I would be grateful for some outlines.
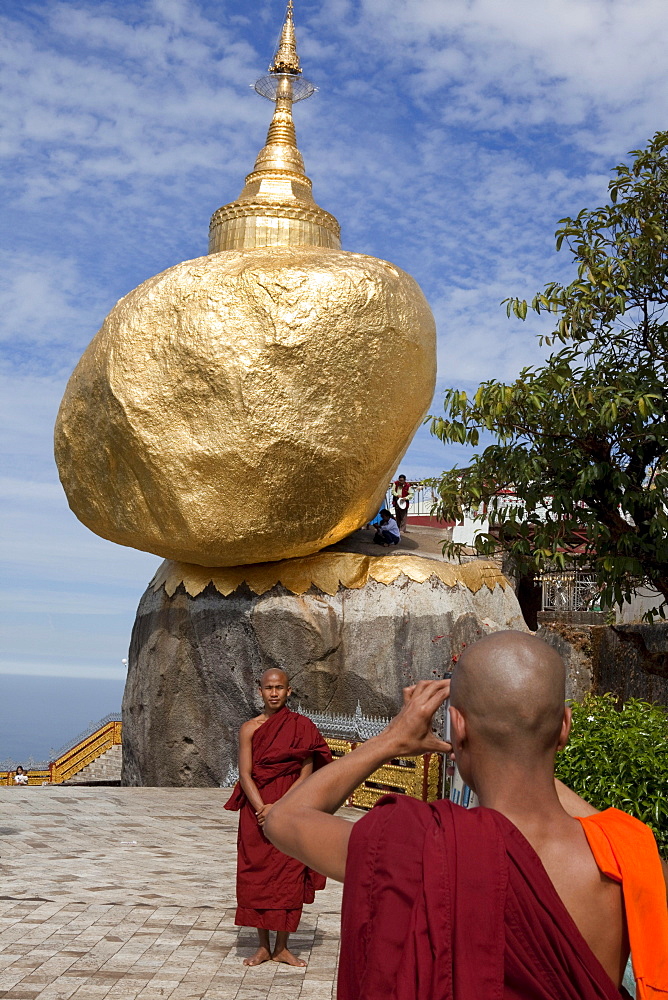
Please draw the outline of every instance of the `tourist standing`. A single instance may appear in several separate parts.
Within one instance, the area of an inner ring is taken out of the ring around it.
[[[413,495],[412,483],[407,482],[405,475],[401,474],[394,483],[392,489],[392,504],[394,508],[396,521],[400,530],[404,532],[407,530],[406,523],[410,501]]]

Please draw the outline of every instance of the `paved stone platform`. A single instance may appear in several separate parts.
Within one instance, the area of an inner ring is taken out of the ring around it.
[[[22,1000],[276,1000],[327,1000],[334,996],[342,886],[332,881],[305,910],[298,932],[291,937],[291,948],[309,964],[304,971],[269,962],[250,970],[241,962],[256,949],[256,931],[234,927],[237,814],[222,809],[230,791],[223,789],[37,787],[0,789],[0,998]],[[341,810],[354,821],[362,815],[356,810]]]
[[[412,555],[444,561],[442,550],[443,541],[447,533],[447,529],[443,527],[427,527],[409,523],[408,530],[403,532],[398,545],[387,548],[374,544],[373,540],[375,529],[359,529],[323,551],[353,552],[376,557],[404,555]]]

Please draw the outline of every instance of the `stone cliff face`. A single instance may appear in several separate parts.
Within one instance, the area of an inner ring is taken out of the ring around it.
[[[566,695],[579,702],[589,690],[597,694],[612,693],[621,702],[636,698],[668,707],[668,622],[604,625],[573,625],[565,621],[553,621],[539,629],[538,636],[558,651],[565,661],[567,674]]]
[[[230,765],[236,764],[237,733],[240,724],[259,711],[256,689],[259,676],[267,667],[279,666],[289,674],[294,693],[290,704],[310,710],[352,713],[359,702],[365,714],[392,715],[399,709],[402,687],[420,679],[434,679],[450,669],[463,648],[487,632],[503,628],[525,628],[513,590],[499,582],[483,585],[475,593],[460,581],[451,587],[433,576],[421,583],[400,574],[390,585],[371,579],[356,589],[341,587],[331,595],[312,587],[302,595],[291,593],[278,583],[259,597],[244,584],[226,597],[210,585],[192,598],[180,584],[170,597],[164,586],[147,589],[140,604],[133,632],[128,679],[123,704],[124,784],[213,786],[225,783]]]

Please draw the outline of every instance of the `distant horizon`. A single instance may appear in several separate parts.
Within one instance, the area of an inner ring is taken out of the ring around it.
[[[63,677],[52,675],[25,675],[4,673],[0,682],[0,768],[9,759],[26,767],[29,757],[36,762],[53,759],[51,754],[107,715],[120,711],[125,681],[89,677],[83,678]],[[54,703],[59,706],[54,713]]]
[[[79,665],[69,665],[55,662],[51,664],[37,662],[20,665],[0,661],[0,676],[31,677],[60,677],[64,679],[86,679],[125,682],[127,671],[126,667],[102,667]]]

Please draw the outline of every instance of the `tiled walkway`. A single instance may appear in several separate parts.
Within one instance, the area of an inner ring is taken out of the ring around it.
[[[0,998],[23,1000],[249,1000],[328,1000],[333,996],[338,945],[341,886],[332,882],[305,911],[299,931],[291,937],[291,948],[309,963],[305,971],[271,963],[249,970],[241,961],[255,950],[256,931],[234,927],[234,885],[237,815],[221,809],[229,792],[219,789],[30,787],[26,789],[0,788]],[[361,814],[343,810],[353,820]]]

